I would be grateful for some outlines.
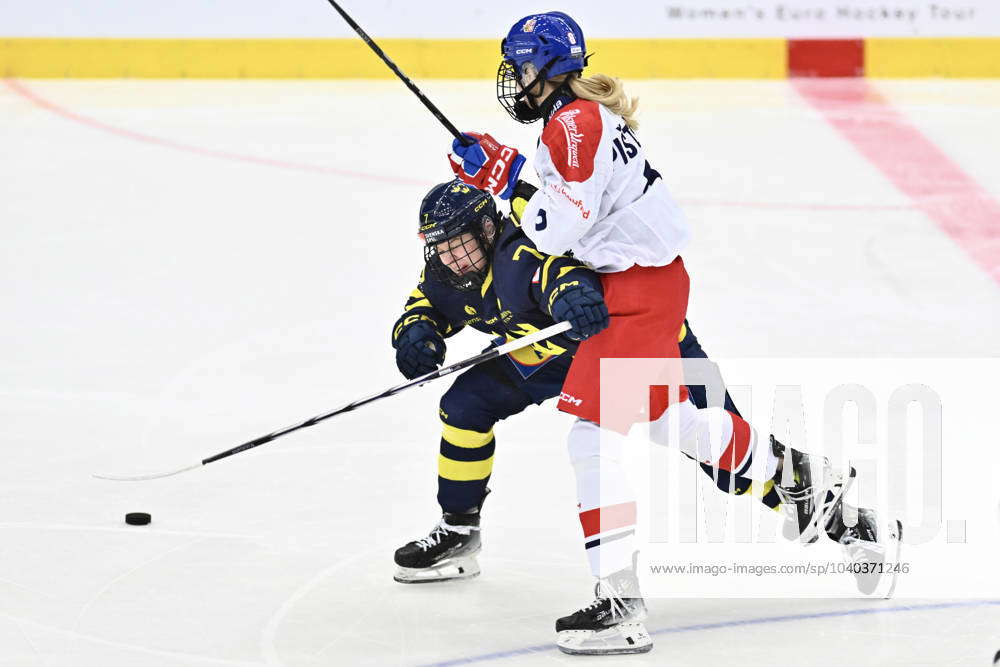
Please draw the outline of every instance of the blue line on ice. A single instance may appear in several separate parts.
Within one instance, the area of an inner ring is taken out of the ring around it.
[[[718,622],[669,627],[651,631],[650,635],[661,635],[700,631],[731,627],[776,623],[827,618],[920,611],[931,611],[956,608],[984,606],[1000,606],[1000,600],[976,600],[972,601],[950,602],[875,608],[865,608],[740,619]],[[557,650],[554,643],[544,644],[472,656],[427,664],[423,667],[445,667],[497,660],[534,653],[540,653]]]

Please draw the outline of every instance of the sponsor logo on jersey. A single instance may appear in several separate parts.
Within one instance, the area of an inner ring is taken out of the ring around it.
[[[577,208],[580,212],[582,219],[587,220],[591,213],[591,209],[585,209],[583,205],[582,199],[574,199],[564,185],[555,184],[551,184],[550,188],[561,195]]]
[[[596,102],[584,100],[575,100],[555,112],[542,132],[542,141],[549,150],[549,156],[552,165],[559,173],[566,183],[585,182],[593,175],[597,152],[603,136],[603,124],[600,113],[600,105]]]
[[[560,401],[564,401],[572,404],[577,407],[581,406],[583,400],[570,395],[565,392],[561,392],[560,397]]]
[[[575,118],[580,113],[580,109],[573,109],[557,115],[556,119],[563,127],[567,142],[567,166],[577,168],[579,168],[579,147],[585,136],[579,130]]]

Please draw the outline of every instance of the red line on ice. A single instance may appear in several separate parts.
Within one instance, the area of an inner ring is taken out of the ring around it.
[[[8,78],[3,81],[11,91],[38,107],[68,120],[124,138],[208,157],[224,159],[289,170],[336,175],[407,185],[427,185],[428,181],[392,177],[340,169],[325,166],[272,159],[215,150],[176,142],[114,126],[69,110],[43,97],[19,81]],[[688,205],[785,210],[861,211],[880,210],[910,210],[911,206],[869,204],[837,204],[798,202],[761,202],[717,200],[690,198],[679,198],[680,203]]]
[[[19,81],[8,78],[3,81],[13,92],[36,106],[73,122],[118,136],[136,141],[203,156],[279,168],[308,172],[334,175],[402,185],[427,185],[426,181],[394,177],[297,162],[286,161],[207,148],[152,136],[112,125],[69,110],[43,97],[29,88]]]
[[[796,80],[791,83],[807,101],[824,115],[825,119],[892,183],[910,198],[982,268],[1000,283],[1000,203],[955,162],[877,93],[866,79],[834,81]]]

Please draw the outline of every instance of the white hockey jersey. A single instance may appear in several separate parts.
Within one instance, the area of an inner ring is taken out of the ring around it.
[[[570,250],[575,257],[600,272],[619,272],[634,266],[664,266],[673,261],[689,241],[690,231],[683,214],[666,187],[660,175],[647,160],[640,144],[623,119],[595,101],[574,100],[556,112],[544,128],[534,162],[542,186],[529,200],[522,216],[522,228],[541,252],[558,255]]]

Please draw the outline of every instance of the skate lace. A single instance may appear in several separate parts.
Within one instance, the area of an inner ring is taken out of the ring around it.
[[[595,586],[594,592],[595,596],[595,600],[587,606],[581,609],[581,612],[587,613],[596,609],[603,605],[605,601],[609,602],[610,610],[613,618],[624,618],[628,613],[623,601],[618,594],[610,585],[605,582],[599,581]]]
[[[417,540],[416,544],[421,550],[426,551],[440,543],[441,539],[445,537],[448,531],[443,521],[435,526],[427,537]]]
[[[580,610],[584,612],[588,612],[597,608],[602,605],[606,598],[601,595],[601,583],[596,584],[594,589],[595,599],[592,603],[585,607]]]
[[[452,526],[446,523],[442,520],[434,527],[429,535],[416,541],[417,546],[422,550],[426,551],[440,543],[443,538],[450,532],[466,535],[472,534],[472,527],[464,526]]]
[[[801,485],[798,474],[795,475],[795,487],[783,487],[776,483],[774,487],[782,501],[782,509],[787,516],[793,519],[797,519],[797,504],[810,499],[814,500],[814,510],[821,518],[826,517],[827,522],[832,521],[832,514],[837,510],[837,503],[833,502],[838,495],[839,489],[843,484],[842,474],[832,474],[820,487],[815,484]]]
[[[814,493],[814,485],[802,486],[796,481],[796,487],[783,487],[779,485],[775,485],[775,489],[782,498],[786,501],[798,502],[812,497]]]
[[[788,488],[775,484],[774,488],[777,492],[781,501],[779,506],[787,521],[797,525],[799,520],[798,515],[798,508],[800,504],[810,499],[813,495],[813,485],[795,488]]]

